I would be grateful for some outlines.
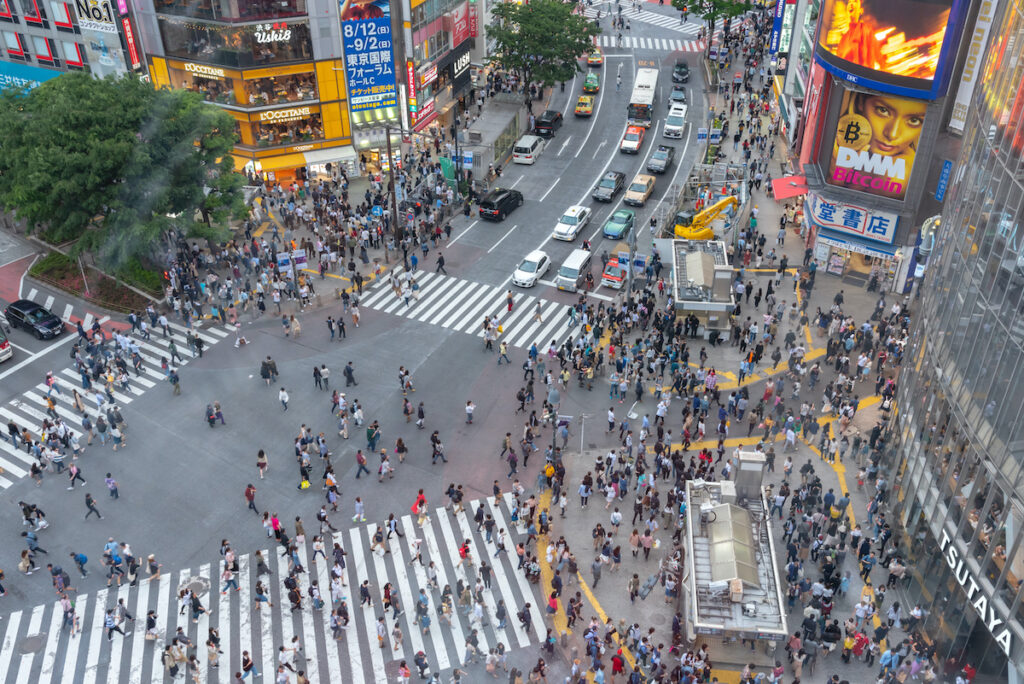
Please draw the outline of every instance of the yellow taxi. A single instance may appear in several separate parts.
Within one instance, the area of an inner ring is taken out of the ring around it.
[[[587,62],[588,66],[600,67],[603,63],[603,54],[599,51],[596,50],[587,56]]]
[[[576,116],[591,116],[593,112],[595,100],[594,96],[588,95],[581,95],[578,99],[574,112]]]
[[[655,185],[655,177],[651,175],[641,173],[636,175],[632,182],[627,188],[623,200],[625,204],[632,206],[642,207],[648,199],[652,193]]]

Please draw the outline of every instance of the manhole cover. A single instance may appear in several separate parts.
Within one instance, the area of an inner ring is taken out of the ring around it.
[[[649,618],[652,623],[656,625],[664,625],[667,621],[667,617],[661,614],[654,614]]]
[[[191,591],[198,596],[202,596],[210,591],[210,579],[200,576],[190,576],[178,585],[178,593],[186,589]]]
[[[595,449],[599,446],[595,443],[588,443],[588,448],[591,449]]]
[[[20,641],[18,645],[18,649],[22,654],[35,653],[43,649],[46,642],[47,634],[33,634],[27,636]]]

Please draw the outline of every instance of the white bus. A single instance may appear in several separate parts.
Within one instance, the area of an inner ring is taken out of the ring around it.
[[[633,91],[629,102],[627,115],[629,124],[650,127],[654,113],[654,105],[656,98],[657,90],[658,70],[650,68],[641,68],[637,72]]]

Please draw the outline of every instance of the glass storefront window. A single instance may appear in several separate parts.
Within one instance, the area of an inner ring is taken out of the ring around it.
[[[206,101],[224,104],[235,104],[234,85],[234,79],[217,73],[217,69],[207,70],[200,67],[196,70],[203,71],[209,75],[204,75],[180,69],[170,68],[172,86],[200,93]]]
[[[190,20],[160,17],[158,21],[166,53],[170,56],[229,67],[251,67],[312,60],[312,51],[308,24],[304,22],[281,24],[275,29],[269,24],[238,26],[211,24]]]
[[[157,13],[223,21],[252,21],[302,16],[307,15],[306,0],[198,0],[156,0],[155,7]]]
[[[268,147],[282,145],[291,145],[296,143],[324,139],[322,123],[320,114],[313,114],[306,117],[292,121],[267,121],[254,124],[254,137],[258,147]]]
[[[306,73],[271,77],[245,81],[246,103],[251,106],[263,106],[293,102],[316,100],[318,96],[315,77],[313,72]]]

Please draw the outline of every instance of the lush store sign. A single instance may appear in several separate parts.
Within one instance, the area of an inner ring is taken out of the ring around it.
[[[975,609],[996,641],[1000,646],[1008,658],[1010,654],[1012,637],[1009,628],[997,614],[992,598],[981,592],[977,580],[972,576],[964,558],[960,556],[960,551],[953,545],[947,532],[943,529],[939,545],[947,563],[960,585],[965,591],[967,600]]]

